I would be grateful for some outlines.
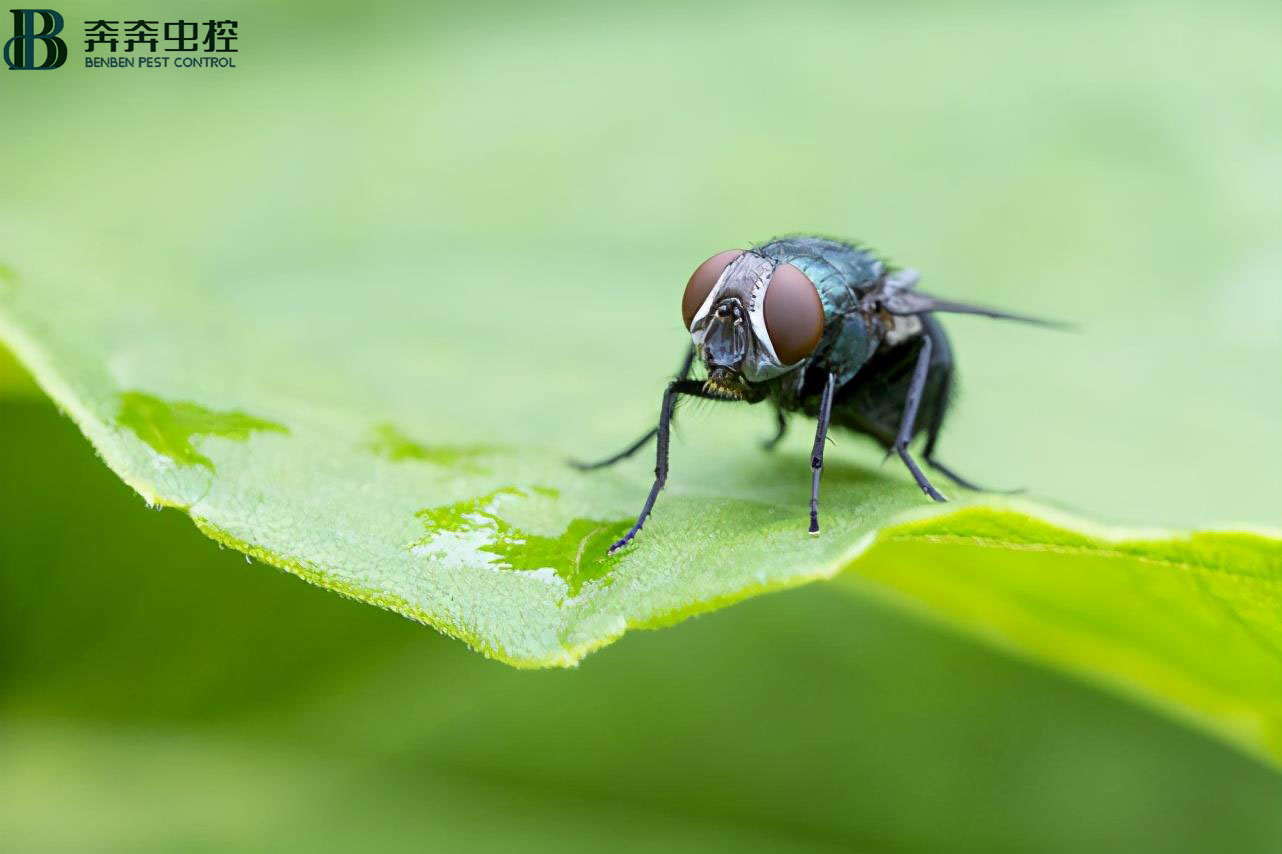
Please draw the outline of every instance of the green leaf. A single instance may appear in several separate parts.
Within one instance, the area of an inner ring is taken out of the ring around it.
[[[0,301],[0,332],[95,445],[104,460],[151,503],[181,508],[212,538],[325,587],[429,624],[492,657],[517,666],[570,665],[633,628],[661,626],[756,594],[841,575],[844,586],[882,596],[983,639],[1119,689],[1188,719],[1259,755],[1282,760],[1282,542],[1264,535],[1226,532],[1142,535],[1097,528],[1032,504],[978,497],[933,509],[910,483],[851,464],[834,451],[824,475],[821,536],[806,534],[807,464],[796,448],[771,456],[724,442],[693,436],[675,450],[674,476],[637,543],[613,557],[605,549],[630,523],[648,484],[647,462],[639,460],[614,471],[578,473],[553,446],[510,444],[454,406],[445,417],[406,418],[393,398],[340,399],[333,386],[308,388],[291,372],[326,358],[304,344],[285,356],[256,345],[250,316],[222,315],[210,289],[167,282],[174,291],[158,304],[96,264],[101,292],[85,295],[80,277],[32,276]],[[383,360],[378,340],[387,331],[350,327],[343,344],[386,389],[428,388],[467,361],[432,355],[437,343],[423,340],[421,358]],[[292,328],[289,315],[272,315],[280,330]]]
[[[448,851],[665,852],[1003,851],[1275,854],[1282,831],[1282,775],[1139,707],[909,619],[862,597],[836,595],[822,584],[755,600],[664,631],[639,634],[568,671],[530,673],[496,665],[413,623],[309,587],[209,543],[177,512],[151,513],[99,462],[71,425],[43,401],[0,402],[0,426],[21,453],[0,455],[0,756],[0,818],[6,849],[18,851],[409,851],[429,847]],[[976,821],[976,804],[1000,804]]]
[[[710,252],[797,228],[845,233],[923,270],[931,292],[1081,322],[1080,337],[949,318],[963,383],[944,443],[949,463],[998,486],[1028,485],[1049,501],[1123,524],[1250,528],[1282,519],[1277,246],[1278,197],[1258,177],[1276,150],[1277,19],[1207,5],[1172,15],[1065,4],[1039,11],[1037,28],[1005,7],[913,13],[819,3],[781,17],[766,6],[735,16],[741,43],[804,45],[742,64],[718,61],[724,14],[680,4],[605,14],[435,18],[426,51],[354,53],[340,65],[314,46],[347,39],[348,15],[253,12],[272,57],[227,75],[111,74],[70,64],[36,85],[4,86],[6,109],[25,120],[0,139],[0,160],[13,165],[0,198],[0,333],[116,472],[150,501],[182,507],[210,535],[327,587],[419,618],[513,664],[568,663],[632,625],[658,625],[753,593],[835,574],[986,639],[1149,700],[1262,755],[1278,757],[1277,566],[1274,535],[1137,533],[1094,527],[1031,504],[954,507],[924,521],[921,494],[859,441],[838,435],[824,479],[824,536],[804,537],[807,478],[804,428],[771,459],[755,449],[767,419],[728,407],[685,411],[669,486],[637,547],[610,561],[595,546],[633,517],[649,485],[648,458],[587,477],[567,470],[562,457],[608,454],[652,425],[662,381],[685,345],[676,307],[688,271]],[[404,16],[384,15],[362,31],[368,41],[403,39]],[[788,121],[744,121],[757,104]],[[1201,62],[1170,46],[1197,42]]]
[[[882,529],[875,545],[853,564],[842,580],[1024,656],[1064,668],[1189,721],[1206,726],[1245,749],[1279,762],[1282,754],[1282,539],[1252,533],[1200,532],[1185,536],[1128,536],[1049,514],[1055,525],[1036,517],[1040,511],[969,507],[948,515]]]
[[[213,464],[208,458],[196,451],[192,443],[194,438],[200,436],[216,436],[241,441],[246,440],[253,431],[273,431],[288,434],[287,429],[277,424],[248,416],[239,412],[214,412],[192,403],[171,404],[141,392],[127,392],[120,396],[121,407],[116,417],[117,424],[130,430],[162,457],[184,466],[199,465],[213,472]]]
[[[40,392],[26,372],[13,358],[6,348],[0,343],[0,399],[9,398],[19,398],[31,396],[38,396]]]

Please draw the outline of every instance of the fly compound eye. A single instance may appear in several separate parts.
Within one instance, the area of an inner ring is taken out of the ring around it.
[[[743,250],[727,250],[714,255],[698,266],[688,281],[682,300],[682,314],[686,329],[690,328],[696,314],[711,292],[726,267],[743,254]]]
[[[816,288],[804,273],[793,265],[785,263],[777,266],[767,286],[763,303],[764,324],[772,346],[782,365],[791,365],[810,355],[820,341],[824,326],[823,306]]]

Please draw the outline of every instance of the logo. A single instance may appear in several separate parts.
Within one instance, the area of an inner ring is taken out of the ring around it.
[[[14,17],[14,36],[4,44],[3,57],[10,70],[47,70],[60,67],[66,62],[68,55],[67,43],[57,35],[63,31],[64,20],[58,12],[47,9],[10,9]],[[36,47],[38,41],[42,45],[44,54],[42,63],[37,64]],[[39,32],[37,32],[37,16],[40,20]]]

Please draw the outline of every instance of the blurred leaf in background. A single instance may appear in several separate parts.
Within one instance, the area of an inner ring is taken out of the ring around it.
[[[0,397],[10,397],[33,396],[40,394],[39,390],[28,374],[14,359],[7,349],[0,347]]]

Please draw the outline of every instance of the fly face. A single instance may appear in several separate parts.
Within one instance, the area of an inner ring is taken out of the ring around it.
[[[732,250],[712,256],[695,270],[687,285],[682,303],[683,317],[695,348],[709,372],[705,390],[717,396],[739,400],[753,395],[752,385],[765,382],[798,367],[814,350],[823,334],[824,314],[818,292],[803,272],[791,264],[778,263],[758,253]]]

